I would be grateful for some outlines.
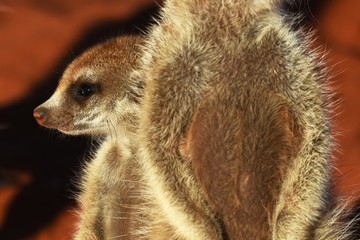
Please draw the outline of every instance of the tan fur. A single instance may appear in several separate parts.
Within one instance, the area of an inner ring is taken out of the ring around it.
[[[307,43],[300,33],[292,31],[277,11],[274,1],[258,0],[186,0],[180,1],[168,0],[164,7],[160,24],[152,29],[140,67],[140,74],[146,83],[140,117],[139,136],[140,154],[145,176],[150,186],[150,193],[156,200],[159,208],[180,239],[225,239],[261,239],[347,239],[346,223],[342,224],[341,211],[331,205],[330,190],[330,144],[328,112],[321,84],[322,76],[315,58],[306,48]]]
[[[299,152],[299,142],[301,135],[301,130],[296,128],[296,124],[288,115],[287,103],[284,98],[275,94],[267,94],[262,91],[253,90],[234,99],[232,95],[217,95],[209,97],[202,103],[195,116],[189,132],[191,135],[189,152],[195,174],[204,188],[208,198],[213,208],[221,217],[226,227],[227,234],[230,239],[246,239],[252,235],[256,239],[268,239],[271,225],[268,220],[273,217],[277,199],[281,186],[281,181],[286,175],[292,159]],[[228,104],[236,107],[228,109]]]
[[[80,220],[75,238],[80,240],[101,239],[149,239],[153,231],[148,223],[152,214],[151,202],[147,200],[145,192],[146,185],[143,181],[136,155],[134,141],[142,82],[136,79],[135,69],[143,37],[139,36],[123,36],[98,45],[88,50],[70,64],[64,73],[57,89],[51,98],[35,110],[34,114],[40,124],[46,127],[54,128],[68,134],[87,134],[95,137],[100,135],[103,140],[93,157],[86,165],[81,182],[81,193],[78,198],[81,208],[79,212]],[[95,91],[84,98],[81,91],[86,91],[89,87]]]
[[[35,110],[33,114],[45,114],[42,119],[37,119],[40,124],[49,128],[54,128],[64,133],[74,135],[82,134],[99,135],[108,134],[118,130],[113,126],[124,122],[127,124],[119,125],[119,130],[133,132],[136,125],[136,115],[138,110],[139,92],[138,86],[142,88],[141,84],[134,80],[132,76],[132,70],[136,67],[136,63],[142,38],[138,36],[126,36],[113,39],[90,49],[73,61],[66,69],[53,96]],[[82,89],[82,85],[93,87],[94,93],[89,97],[82,97],[76,94]]]
[[[68,67],[54,95],[34,112],[40,124],[70,134],[104,135],[104,140],[86,168],[82,182],[82,193],[79,198],[82,207],[80,224],[75,239],[200,239],[319,239],[350,239],[352,222],[346,222],[342,210],[331,197],[329,181],[331,140],[329,134],[328,112],[321,84],[322,76],[314,57],[306,48],[306,40],[287,26],[275,7],[276,0],[182,0],[168,0],[164,6],[161,21],[152,29],[138,70],[133,71],[137,66],[137,46],[143,39],[129,37],[99,45],[83,54]],[[89,91],[94,93],[84,97],[76,93]],[[92,89],[82,88],[80,83],[85,82]],[[146,84],[142,99],[143,80]]]

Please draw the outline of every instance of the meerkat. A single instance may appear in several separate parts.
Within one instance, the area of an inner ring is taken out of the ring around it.
[[[78,198],[80,206],[78,230],[75,235],[75,239],[83,240],[98,239],[142,239],[147,226],[143,223],[146,217],[146,211],[141,209],[147,207],[144,194],[142,194],[143,183],[134,152],[134,139],[142,85],[141,81],[136,80],[135,70],[140,52],[140,46],[145,36],[132,35],[130,36],[122,36],[99,44],[86,51],[69,65],[65,71],[56,90],[50,99],[35,109],[34,116],[39,124],[45,127],[56,129],[66,134],[75,135],[89,135],[99,139],[100,144],[93,157],[86,165],[80,188],[81,192]]]
[[[194,0],[167,0],[162,10],[160,24],[153,27],[145,44],[145,51],[139,67],[141,78],[146,80],[139,118],[139,158],[142,163],[143,171],[159,209],[180,239],[214,240],[221,239],[350,239],[350,229],[354,219],[346,222],[341,209],[332,198],[330,177],[332,141],[329,132],[329,107],[326,103],[326,92],[322,85],[324,74],[313,53],[307,48],[308,40],[290,27],[281,13],[281,0],[216,0],[212,1]]]

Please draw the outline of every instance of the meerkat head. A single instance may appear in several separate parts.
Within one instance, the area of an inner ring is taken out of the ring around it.
[[[116,129],[119,123],[124,124],[133,122],[138,104],[139,91],[141,84],[131,75],[135,67],[139,53],[140,36],[123,36],[98,45],[85,52],[68,66],[63,75],[55,92],[49,99],[34,110],[34,116],[38,123],[44,127],[56,129],[64,133],[73,135],[86,134],[96,135],[99,134],[108,134],[112,129]]]

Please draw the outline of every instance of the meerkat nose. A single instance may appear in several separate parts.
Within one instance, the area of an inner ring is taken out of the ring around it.
[[[39,107],[38,107],[34,110],[33,115],[37,122],[41,125],[46,116],[46,112],[47,112],[45,108]]]

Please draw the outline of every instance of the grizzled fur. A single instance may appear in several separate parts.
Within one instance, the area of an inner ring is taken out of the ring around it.
[[[125,121],[127,124],[122,126],[127,130],[134,132],[135,125],[134,120],[137,112],[139,100],[139,93],[142,86],[141,82],[133,80],[133,69],[136,67],[142,36],[133,36],[125,36],[113,39],[89,49],[76,59],[68,66],[63,75],[56,90],[50,99],[35,109],[34,114],[40,124],[46,127],[57,129],[66,134],[77,135],[81,134],[100,135],[107,135],[110,131],[110,124],[116,125]]]
[[[144,194],[145,185],[139,172],[140,168],[135,155],[135,147],[133,142],[136,127],[140,93],[142,88],[142,82],[137,79],[134,71],[136,67],[143,36],[122,36],[99,44],[85,52],[71,63],[65,71],[53,96],[34,111],[34,115],[39,123],[45,127],[57,129],[62,132],[73,135],[87,134],[97,138],[102,139],[99,147],[87,164],[84,170],[81,183],[81,193],[78,197],[80,205],[78,229],[74,238],[79,240],[122,239],[137,239],[149,231],[143,221],[148,219],[146,208],[150,207],[145,199],[148,195]]]
[[[330,150],[332,146],[329,130],[328,111],[321,83],[323,76],[314,55],[307,48],[307,40],[288,26],[277,8],[278,1],[264,0],[167,0],[164,6],[160,23],[153,28],[145,45],[146,49],[140,65],[140,75],[146,82],[140,116],[139,133],[140,157],[151,194],[157,202],[158,208],[180,239],[312,239],[349,239],[349,224],[343,221],[341,209],[333,205],[330,193]]]
[[[86,168],[79,199],[82,209],[76,239],[197,239],[201,240],[230,239],[352,239],[352,229],[356,219],[346,216],[331,194],[330,183],[331,160],[330,153],[332,146],[329,130],[328,109],[322,83],[323,75],[313,53],[307,49],[307,40],[290,28],[280,13],[278,0],[167,0],[158,25],[153,27],[146,41],[141,62],[137,60],[141,38],[126,37],[102,44],[86,52],[71,64],[65,72],[55,93],[49,100],[35,110],[34,114],[40,124],[70,134],[104,135],[105,139]]]

